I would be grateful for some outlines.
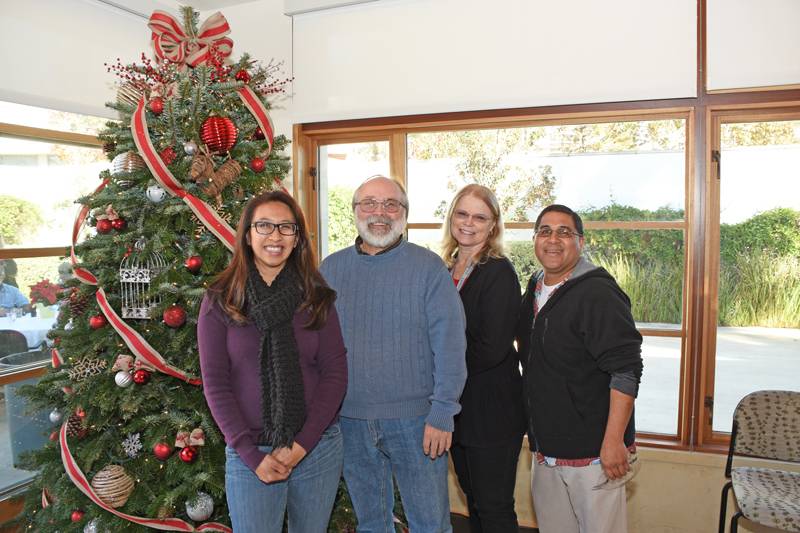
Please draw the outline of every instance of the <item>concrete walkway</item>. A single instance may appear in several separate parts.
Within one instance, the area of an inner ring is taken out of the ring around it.
[[[720,327],[717,331],[717,348],[715,378],[715,398],[713,426],[714,431],[730,432],[733,412],[739,400],[748,393],[764,389],[800,390],[800,329],[763,328],[753,327]],[[673,433],[677,432],[680,359],[680,338],[645,337],[643,351],[645,367],[639,397],[636,403],[637,430],[662,433]]]

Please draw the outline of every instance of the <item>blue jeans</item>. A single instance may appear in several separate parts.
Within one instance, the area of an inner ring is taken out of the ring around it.
[[[288,508],[288,527],[290,532],[305,533],[324,533],[327,529],[342,470],[343,452],[342,436],[339,424],[334,424],[325,431],[319,442],[303,460],[295,467],[287,480],[269,484],[262,482],[250,468],[246,466],[232,447],[226,447],[226,474],[225,478],[228,507],[234,533],[281,533],[285,514]],[[273,447],[263,445],[260,450],[269,454]]]
[[[393,517],[394,495],[392,476],[396,479],[410,532],[439,533],[451,533],[447,479],[448,467],[447,453],[433,461],[423,454],[422,445],[425,421],[425,416],[413,418],[366,420],[339,417],[344,439],[344,476],[358,522],[357,529],[358,533],[394,533]]]

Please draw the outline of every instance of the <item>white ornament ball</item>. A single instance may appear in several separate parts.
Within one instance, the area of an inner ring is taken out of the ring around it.
[[[124,388],[130,386],[133,382],[133,378],[130,372],[125,371],[121,370],[116,373],[114,380],[117,386]]]
[[[59,424],[62,422],[63,418],[63,414],[60,410],[56,408],[51,411],[49,415],[49,420],[54,424]]]
[[[192,500],[186,502],[186,508],[187,515],[194,521],[203,521],[209,518],[213,512],[214,502],[211,496],[203,492],[198,492],[197,496]]]
[[[69,331],[73,329],[74,328],[74,324],[72,319],[70,319],[65,325],[64,327],[65,331]]]
[[[198,145],[193,141],[187,141],[183,146],[184,151],[188,155],[194,155],[198,150]]]
[[[97,521],[97,519],[93,519],[87,523],[83,529],[83,533],[99,533],[99,527]]]
[[[159,203],[164,200],[166,196],[166,192],[163,188],[158,185],[152,185],[146,189],[146,196],[151,202],[155,203]]]

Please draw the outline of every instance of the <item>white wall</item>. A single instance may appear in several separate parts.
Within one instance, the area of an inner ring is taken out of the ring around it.
[[[709,90],[800,84],[800,3],[796,0],[709,0],[707,5],[708,33],[707,53],[708,59],[708,73],[707,86]]]
[[[696,0],[640,0],[535,2],[527,0],[387,0],[294,16],[295,117],[297,122],[480,109],[695,96],[696,87]]]
[[[106,71],[104,63],[114,64],[119,56],[124,63],[138,61],[142,52],[150,53],[150,32],[146,25],[146,19],[87,0],[0,0],[0,100],[96,116],[115,117],[116,113],[104,107],[105,102],[115,100],[116,92],[113,85],[118,79]],[[140,0],[140,4],[149,12],[154,8],[164,8],[166,4],[153,0]]]

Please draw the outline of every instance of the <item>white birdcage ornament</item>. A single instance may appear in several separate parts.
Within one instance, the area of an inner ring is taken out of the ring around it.
[[[133,252],[124,257],[120,265],[120,278],[123,319],[150,319],[152,311],[161,303],[157,293],[150,294],[150,282],[167,268],[166,262],[158,252],[144,253],[146,241],[142,236],[135,244]]]

